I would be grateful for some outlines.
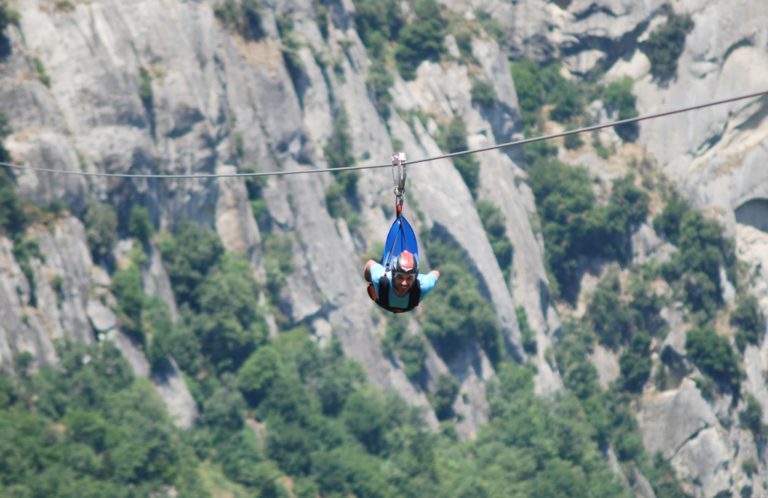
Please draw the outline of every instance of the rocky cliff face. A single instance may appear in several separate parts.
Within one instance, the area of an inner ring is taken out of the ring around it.
[[[214,14],[214,2],[150,1],[53,2],[46,0],[19,0],[19,22],[6,30],[11,50],[0,63],[0,101],[12,131],[5,143],[15,162],[63,170],[105,173],[221,173],[326,168],[323,152],[339,109],[347,113],[355,158],[362,164],[386,164],[395,148],[405,150],[411,160],[442,154],[434,136],[439,124],[458,114],[466,124],[469,148],[483,147],[521,137],[517,97],[507,60],[524,56],[542,61],[560,57],[573,78],[600,67],[606,81],[624,76],[632,77],[641,115],[763,89],[768,69],[768,9],[761,1],[675,2],[674,10],[691,14],[695,27],[687,38],[676,79],[660,87],[639,44],[664,18],[663,1],[443,1],[443,5],[469,20],[486,11],[506,29],[501,42],[481,33],[472,40],[473,73],[455,57],[419,65],[414,81],[394,80],[392,114],[385,122],[370,99],[367,81],[373,68],[354,26],[351,1],[327,1],[328,31],[324,36],[312,2],[278,1],[259,3],[263,37],[250,41],[226,28]],[[388,170],[363,170],[358,186],[362,227],[353,227],[327,213],[325,193],[331,179],[325,174],[270,177],[262,190],[274,229],[292,239],[294,269],[281,298],[289,323],[306,325],[322,341],[332,335],[340,339],[347,355],[361,362],[373,382],[398,391],[409,403],[429,407],[424,388],[409,381],[398,362],[382,354],[383,321],[363,291],[360,255],[385,234],[392,197]],[[407,207],[420,233],[440,233],[471,255],[471,271],[494,309],[511,355],[524,359],[516,308],[522,306],[539,345],[531,360],[537,369],[536,388],[542,396],[563,388],[560,376],[547,354],[560,328],[560,317],[549,297],[542,240],[531,223],[536,210],[519,153],[512,151],[480,154],[479,195],[500,207],[514,251],[513,270],[505,281],[465,183],[447,159],[409,167]],[[697,207],[713,210],[736,239],[738,254],[760,274],[754,288],[764,309],[768,309],[768,259],[766,226],[768,186],[765,169],[768,101],[764,98],[642,123],[638,145]],[[55,362],[54,339],[65,337],[88,342],[110,337],[120,345],[138,374],[150,375],[141,351],[119,330],[113,311],[109,272],[92,262],[82,223],[73,216],[27,230],[43,256],[31,258],[36,301],[30,299],[30,280],[13,257],[11,240],[0,238],[0,365],[7,371],[17,353],[30,352],[40,363]],[[41,204],[62,198],[78,214],[91,199],[112,203],[123,217],[136,202],[146,207],[155,226],[169,230],[182,218],[216,229],[227,249],[247,256],[257,275],[263,275],[263,237],[252,214],[242,179],[130,180],[17,171],[18,193]],[[755,440],[726,423],[735,410],[706,403],[689,381],[667,392],[646,392],[637,408],[645,445],[671,461],[692,494],[708,496],[768,477],[764,464],[749,478],[740,463],[759,452]],[[485,382],[494,375],[490,361],[477,346],[447,362],[429,348],[426,389],[445,371],[461,380],[456,406],[459,433],[470,437],[486,419]],[[153,378],[181,426],[194,424],[195,405],[176,371]],[[768,408],[768,394],[763,377],[767,345],[746,350],[747,389]],[[146,292],[159,295],[174,309],[173,294],[156,250],[142,273]],[[493,111],[481,109],[470,98],[473,77],[491,81],[499,104]],[[299,41],[293,53],[300,75],[286,66],[278,20],[290,18]],[[627,169],[588,152],[576,159],[607,179]],[[659,257],[666,249],[648,236],[641,258]],[[609,352],[596,361],[600,372],[609,372],[616,361]],[[445,41],[450,55],[459,54],[452,36]],[[606,140],[618,143],[614,131],[605,131]],[[428,409],[428,422],[436,428],[436,416]],[[613,118],[597,108],[595,118]]]

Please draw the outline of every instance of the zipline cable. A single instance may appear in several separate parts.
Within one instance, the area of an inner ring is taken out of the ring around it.
[[[481,148],[471,149],[409,161],[405,164],[411,165],[512,147],[613,127],[629,124],[734,102],[768,95],[768,90],[744,95],[722,99],[666,111],[648,114],[626,119],[594,125],[556,133],[527,138]],[[392,163],[383,164],[350,166],[346,167],[278,171],[202,174],[156,174],[91,172],[71,170],[63,170],[23,165],[0,161],[0,165],[14,169],[66,175],[134,179],[204,179],[250,177],[282,176],[315,173],[324,173],[383,168],[392,168]]]

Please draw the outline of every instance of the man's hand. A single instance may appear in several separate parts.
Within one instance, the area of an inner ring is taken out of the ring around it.
[[[429,273],[434,275],[437,281],[438,278],[439,280],[440,274],[441,273],[437,270],[433,270],[429,272]]]

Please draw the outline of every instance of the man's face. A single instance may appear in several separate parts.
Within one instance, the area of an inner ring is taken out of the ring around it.
[[[394,287],[396,292],[401,295],[409,291],[416,279],[416,275],[414,274],[395,273],[394,278]]]

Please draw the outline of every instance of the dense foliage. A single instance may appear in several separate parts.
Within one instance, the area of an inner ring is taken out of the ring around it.
[[[461,152],[469,149],[467,141],[467,133],[465,124],[463,120],[460,116],[456,116],[445,126],[441,130],[439,141],[442,148],[449,153]],[[474,198],[477,194],[477,189],[479,182],[479,170],[480,166],[476,159],[471,155],[463,155],[452,158],[453,164],[461,176]]]
[[[6,168],[0,169],[0,233],[9,234],[17,234],[21,233],[26,223],[26,217],[23,210],[21,202],[16,193],[14,183],[12,179],[9,175]],[[6,116],[0,112],[0,162],[9,162],[11,159],[10,154],[4,145],[4,139],[10,134],[10,130]]]
[[[397,67],[403,78],[407,80],[413,79],[420,63],[426,60],[438,60],[444,50],[443,41],[448,25],[441,12],[441,8],[436,0],[417,0],[413,6],[415,18],[401,30],[398,42],[394,54]]]
[[[491,202],[482,199],[477,201],[477,211],[487,235],[494,254],[501,269],[506,281],[509,280],[513,256],[513,247],[507,235],[505,222],[502,211]]]
[[[0,377],[0,496],[161,496],[368,497],[475,496],[548,497],[552,496],[623,497],[630,494],[605,461],[610,449],[626,472],[641,471],[659,498],[685,497],[667,461],[647,455],[630,406],[651,381],[654,347],[663,338],[662,299],[649,284],[662,276],[699,324],[686,335],[687,360],[721,390],[737,394],[740,377],[739,357],[727,338],[707,325],[723,307],[721,274],[735,275],[733,249],[717,224],[694,211],[674,193],[653,225],[677,249],[670,261],[656,268],[629,268],[631,233],[649,214],[649,198],[631,175],[602,186],[582,169],[559,162],[553,145],[540,143],[525,150],[555,296],[575,302],[581,276],[589,263],[618,262],[623,275],[608,271],[586,300],[585,319],[565,323],[547,357],[561,374],[567,389],[548,399],[534,396],[532,367],[509,360],[497,318],[480,275],[456,243],[438,232],[423,238],[431,264],[443,272],[439,288],[415,314],[387,318],[383,350],[427,396],[441,425],[439,433],[426,428],[422,414],[392,393],[370,386],[360,366],[346,359],[337,341],[320,347],[302,326],[291,330],[280,311],[282,291],[293,268],[293,237],[274,228],[258,179],[246,183],[253,212],[262,233],[264,281],[256,281],[250,261],[225,251],[215,232],[181,221],[172,233],[155,234],[148,210],[135,205],[121,228],[112,205],[92,201],[83,216],[94,261],[112,270],[111,290],[120,327],[143,348],[156,375],[177,364],[201,412],[195,428],[184,432],[176,430],[148,381],[133,378],[128,365],[109,340],[89,346],[59,344],[60,364],[31,373],[29,355],[17,358],[18,378]],[[421,62],[441,58],[447,22],[436,0],[416,0],[409,19],[395,0],[355,0],[355,26],[373,61],[367,81],[371,98],[385,121],[391,113],[392,65],[408,80]],[[527,134],[550,118],[568,126],[582,119],[586,103],[598,98],[621,119],[637,116],[630,79],[586,90],[561,75],[559,67],[518,60],[512,66]],[[499,375],[488,387],[489,420],[472,442],[457,442],[454,427],[462,387],[451,361],[477,347],[487,354]],[[30,258],[40,257],[34,241],[22,239],[27,219],[10,176],[0,172],[0,232],[13,236],[15,255],[32,286],[30,305],[36,305]],[[658,80],[671,78],[691,19],[673,15],[643,46]],[[150,244],[157,243],[178,303],[179,318],[174,322],[164,302],[143,292],[141,273]],[[514,255],[500,208],[480,198],[475,206],[507,283]],[[226,0],[213,8],[218,20],[250,41],[264,36],[256,0]],[[738,349],[762,342],[766,322],[755,299],[740,292],[730,319]],[[327,211],[352,223],[356,220],[358,172],[338,171],[326,193]],[[336,108],[332,133],[323,153],[329,167],[339,169],[355,162],[347,114]],[[298,52],[301,46],[288,16],[277,16],[285,61],[296,83],[303,69]],[[590,358],[597,343],[618,356],[619,376],[609,387],[602,387]],[[459,116],[442,128],[440,144],[448,153],[467,149],[466,127]],[[746,395],[739,422],[758,437],[764,437],[760,404]],[[111,254],[120,229],[140,242],[120,268],[112,268]],[[470,155],[453,159],[472,196],[477,197],[479,165]],[[515,309],[526,353],[537,354],[536,335],[522,306]],[[486,108],[496,101],[492,84],[473,79],[471,101]],[[425,368],[430,343],[449,366],[449,372],[430,380]],[[152,104],[150,73],[142,68],[139,94],[148,111]],[[327,37],[328,9],[314,2],[322,34]],[[279,330],[269,330],[260,302],[272,307]],[[472,37],[456,36],[460,52],[469,58]],[[636,126],[616,129],[624,141],[636,138]],[[494,19],[479,12],[475,16],[492,33]],[[10,22],[5,4],[0,4],[0,30]],[[0,144],[0,160],[9,160],[8,153]],[[0,136],[8,133],[0,118]]]
[[[488,299],[482,294],[468,257],[462,250],[446,241],[442,241],[433,236],[428,238],[423,236],[421,240],[430,240],[427,247],[431,265],[441,270],[440,291],[429,296],[429,306],[425,306],[422,328],[425,334],[441,354],[449,358],[466,349],[473,341],[485,351],[493,362],[498,362],[504,355],[505,351],[494,311]]]
[[[135,380],[125,359],[110,342],[90,346],[62,343],[59,349],[60,361],[57,367],[45,367],[33,375],[22,369],[21,376],[12,380],[4,376],[0,377],[3,393],[0,402],[0,464],[4,470],[0,479],[0,494],[4,496],[45,497],[81,497],[86,496],[135,497],[161,493],[173,485],[182,496],[197,497],[209,496],[201,486],[194,455],[180,432],[173,427],[158,396],[146,381]]]
[[[640,48],[649,58],[651,65],[651,75],[662,84],[666,84],[676,76],[678,60],[684,50],[686,35],[692,31],[694,24],[690,14],[677,14],[670,8],[667,14],[667,22],[651,32],[647,40],[640,44]]]
[[[575,168],[545,157],[538,157],[530,169],[530,185],[534,193],[541,222],[541,227],[547,249],[547,263],[562,296],[569,300],[575,298],[578,290],[577,285],[585,258],[603,258],[622,261],[627,258],[627,244],[632,228],[644,220],[648,212],[648,195],[634,185],[634,177],[630,176],[614,182],[609,201],[606,205],[598,204],[589,176],[583,168]]]
[[[734,393],[738,394],[738,386],[740,379],[740,371],[738,365],[738,359],[735,352],[730,345],[727,338],[720,336],[711,328],[706,327],[689,331],[686,340],[686,351],[696,365],[703,373],[708,375],[721,386],[731,389]]]
[[[637,117],[638,113],[636,106],[636,97],[632,94],[633,82],[631,78],[626,77],[622,79],[611,83],[602,91],[601,96],[609,110],[617,113],[617,120],[625,120]],[[625,141],[633,141],[637,139],[639,132],[639,126],[635,123],[617,126],[615,129],[616,133]]]
[[[721,268],[735,282],[735,255],[732,242],[724,237],[721,228],[716,221],[705,218],[700,212],[691,209],[674,194],[662,213],[654,220],[654,224],[667,238],[678,246],[679,250],[673,255],[672,260],[664,264],[661,269],[663,275],[684,297],[690,309],[706,318],[711,318],[722,303]]]
[[[528,131],[537,124],[542,108],[546,105],[551,107],[548,116],[552,119],[564,123],[569,122],[577,116],[583,114],[584,106],[584,96],[575,83],[564,78],[559,72],[559,68],[553,64],[541,66],[530,60],[522,60],[511,63],[511,68],[519,101],[523,124]]]

